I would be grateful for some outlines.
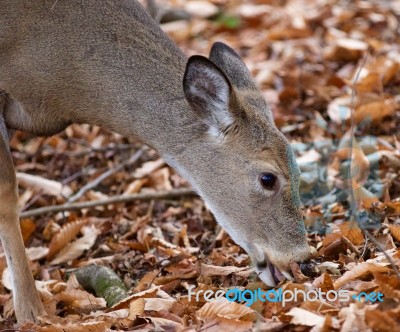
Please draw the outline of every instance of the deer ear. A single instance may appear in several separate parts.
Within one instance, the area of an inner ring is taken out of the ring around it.
[[[231,85],[228,79],[222,71],[213,63],[205,57],[201,56],[193,56],[189,58],[183,80],[183,85],[185,96],[191,107],[196,113],[210,127],[208,131],[218,135],[234,122],[233,115],[229,109],[229,102],[231,94]]]
[[[209,59],[218,66],[221,70],[229,79],[232,84],[237,88],[243,90],[258,90],[257,86],[254,81],[249,70],[240,57],[234,50],[225,44],[221,42],[217,42],[213,44],[211,51]]]

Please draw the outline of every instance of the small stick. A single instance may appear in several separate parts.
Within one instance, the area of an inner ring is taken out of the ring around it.
[[[388,254],[385,249],[378,240],[377,240],[366,230],[364,230],[364,233],[369,240],[383,253],[391,265],[398,279],[400,279],[400,272],[392,257],[388,255]]]
[[[21,218],[33,217],[41,215],[48,213],[53,213],[78,210],[119,203],[123,203],[130,202],[136,200],[141,200],[146,201],[156,199],[172,199],[182,197],[192,197],[197,196],[195,192],[191,189],[187,188],[183,188],[179,189],[175,189],[170,191],[165,191],[146,193],[141,193],[126,195],[120,195],[114,196],[109,198],[86,202],[71,203],[67,203],[60,205],[49,206],[31,210],[25,211],[20,213]]]
[[[84,186],[75,194],[70,197],[69,198],[67,202],[72,203],[76,201],[82,197],[86,192],[96,187],[104,180],[117,172],[121,170],[126,166],[136,163],[142,155],[143,153],[143,149],[139,149],[132,157],[127,160],[119,164],[102,174],[92,181],[88,183]]]

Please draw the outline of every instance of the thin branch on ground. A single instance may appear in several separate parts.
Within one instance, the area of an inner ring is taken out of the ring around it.
[[[356,201],[354,192],[353,188],[352,173],[353,146],[353,144],[355,137],[355,126],[356,128],[354,113],[354,100],[356,96],[355,85],[358,81],[362,70],[364,68],[368,58],[370,50],[368,49],[365,55],[353,81],[352,80],[351,93],[351,128],[350,126],[349,160],[350,160],[348,172],[348,180],[350,180],[350,219],[358,222],[357,214],[358,206]],[[384,248],[367,230],[363,229],[363,231],[368,240],[370,240],[376,247],[379,250],[383,253],[391,265],[398,279],[400,279],[400,272],[393,259],[387,253]],[[363,255],[364,255],[366,247],[366,244],[364,248]]]
[[[383,253],[391,265],[398,279],[400,279],[400,272],[396,264],[391,256],[389,255],[388,254],[385,249],[378,240],[375,239],[373,235],[369,234],[370,233],[366,230],[364,230],[364,233],[369,240]]]
[[[348,181],[350,181],[350,214],[351,218],[355,218],[357,220],[356,216],[356,212],[358,208],[353,188],[352,173],[353,146],[354,141],[355,137],[355,126],[356,128],[354,112],[355,110],[354,104],[354,100],[356,96],[355,85],[358,81],[362,70],[365,66],[369,53],[369,48],[365,55],[359,68],[358,69],[351,86],[351,105],[350,110],[351,114],[350,117],[351,121],[350,130],[349,155],[349,165],[347,177]]]
[[[174,199],[182,197],[190,197],[197,196],[195,192],[191,189],[187,188],[183,188],[181,189],[175,189],[170,191],[166,191],[145,193],[141,193],[126,195],[120,195],[104,199],[94,201],[73,203],[68,203],[60,205],[49,206],[31,210],[25,211],[20,213],[20,217],[24,218],[37,216],[49,213],[54,213],[68,211],[74,211],[78,210],[91,208],[113,204],[130,202],[136,200],[149,201],[147,200],[166,199]]]
[[[88,183],[84,186],[75,194],[68,198],[68,203],[72,203],[80,199],[84,194],[90,190],[95,188],[96,187],[103,181],[107,178],[116,173],[120,171],[126,167],[136,163],[140,158],[143,154],[144,149],[140,149],[132,156],[127,160],[119,164],[102,174],[92,181]]]

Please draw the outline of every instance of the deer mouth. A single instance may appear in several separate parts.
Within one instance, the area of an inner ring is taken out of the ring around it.
[[[266,258],[264,261],[257,264],[257,269],[259,272],[259,276],[260,278],[267,286],[274,287],[280,283],[283,279],[293,280],[293,277],[290,272],[281,270],[268,260]]]

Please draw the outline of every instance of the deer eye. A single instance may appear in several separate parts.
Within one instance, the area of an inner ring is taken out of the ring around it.
[[[277,180],[277,176],[271,173],[262,173],[260,177],[260,181],[264,188],[270,190],[274,189],[275,184]]]

